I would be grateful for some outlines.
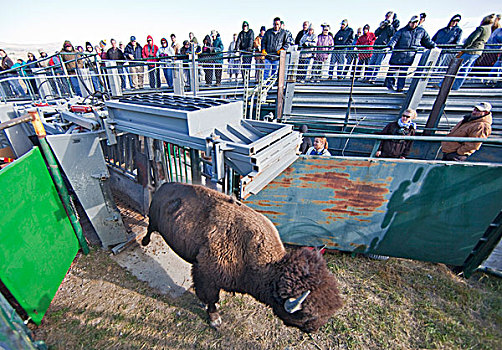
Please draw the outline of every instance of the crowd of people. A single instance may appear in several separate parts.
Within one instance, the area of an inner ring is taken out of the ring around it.
[[[33,69],[51,66],[64,68],[75,93],[81,95],[77,78],[78,68],[89,68],[92,72],[97,73],[98,60],[116,61],[114,67],[119,71],[122,88],[126,86],[126,76],[132,89],[143,88],[146,67],[150,87],[157,88],[161,86],[160,71],[164,76],[167,86],[173,86],[173,60],[188,62],[190,54],[195,53],[203,69],[206,85],[212,85],[214,76],[216,86],[221,85],[224,56],[228,59],[228,74],[231,80],[250,71],[254,58],[256,77],[262,69],[264,80],[277,72],[280,52],[295,44],[301,48],[298,73],[298,78],[301,82],[307,78],[307,70],[311,66],[311,79],[317,81],[322,77],[322,66],[328,66],[328,79],[347,79],[350,66],[355,67],[355,79],[361,79],[366,82],[374,82],[382,62],[388,51],[392,51],[389,62],[390,66],[384,85],[390,90],[403,91],[408,68],[412,65],[419,47],[430,49],[438,45],[462,50],[459,56],[463,59],[461,72],[451,88],[455,90],[460,88],[474,65],[481,64],[485,67],[493,67],[491,74],[500,74],[502,63],[502,55],[495,52],[482,53],[485,48],[502,49],[502,23],[499,15],[493,14],[484,17],[480,24],[461,46],[462,30],[460,26],[461,15],[455,14],[445,27],[441,29],[431,38],[422,25],[426,19],[425,13],[412,17],[403,28],[395,12],[389,10],[374,32],[368,23],[354,32],[346,18],[341,21],[339,30],[333,34],[328,23],[321,24],[321,33],[316,36],[313,24],[305,21],[301,30],[294,37],[279,17],[274,18],[271,28],[261,27],[256,37],[247,20],[242,23],[242,30],[234,35],[226,53],[220,34],[213,29],[200,44],[192,31],[188,39],[179,44],[175,34],[170,35],[170,41],[161,37],[160,46],[156,45],[152,36],[146,37],[146,45],[141,45],[133,35],[127,44],[111,39],[109,49],[105,39],[94,46],[90,42],[74,47],[70,41],[65,41],[58,55],[49,57],[43,50],[39,50],[40,58],[29,52],[26,61],[18,58],[16,64],[9,58],[4,50],[0,49],[0,71],[7,71],[11,75],[33,76]],[[7,85],[16,95],[26,93],[20,84],[11,80]],[[440,65],[447,65],[455,54],[444,50],[440,58]],[[103,83],[96,74],[92,74],[92,82],[95,90],[101,89]],[[34,79],[29,79],[29,89],[36,93],[37,87]],[[185,81],[189,80],[190,71],[185,64]],[[11,69],[21,67],[18,73]]]

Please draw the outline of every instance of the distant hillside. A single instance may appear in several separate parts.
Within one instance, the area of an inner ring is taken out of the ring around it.
[[[8,55],[11,59],[16,59],[21,58],[26,61],[27,57],[27,53],[32,52],[38,59],[39,55],[38,50],[41,49],[45,51],[50,55],[57,51],[62,47],[62,43],[57,42],[37,44],[13,43],[0,42],[0,47],[6,51]]]

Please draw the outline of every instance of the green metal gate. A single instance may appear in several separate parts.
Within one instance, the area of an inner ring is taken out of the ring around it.
[[[77,237],[46,166],[39,149],[35,146],[31,151],[0,171],[0,196],[2,205],[0,231],[0,279],[27,314],[36,324],[40,323],[80,247]]]

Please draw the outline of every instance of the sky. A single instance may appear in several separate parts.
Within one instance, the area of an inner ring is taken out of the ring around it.
[[[287,27],[295,37],[305,19],[312,22],[316,33],[320,33],[320,24],[326,22],[330,23],[332,32],[338,30],[341,20],[347,18],[351,27],[355,29],[368,23],[373,32],[388,10],[392,10],[397,13],[403,27],[413,15],[425,12],[427,17],[424,27],[432,37],[437,30],[445,26],[451,17],[459,12],[463,18],[459,25],[464,29],[464,39],[476,27],[484,15],[502,12],[502,1],[478,1],[470,0],[440,1],[436,0],[408,1],[370,1],[350,0],[336,1],[316,0],[312,2],[292,0],[287,1],[277,0],[218,1],[198,0],[182,1],[100,0],[73,1],[47,0],[0,0],[2,10],[0,14],[0,44],[39,45],[50,43],[61,43],[68,39],[75,45],[82,45],[89,40],[94,46],[102,39],[106,39],[109,48],[110,37],[127,44],[131,35],[135,35],[140,44],[145,44],[147,35],[151,34],[158,46],[162,37],[168,38],[171,33],[176,33],[179,43],[188,38],[188,32],[193,31],[200,42],[213,28],[219,32],[226,48],[230,43],[232,34],[240,32],[243,20],[248,21],[256,35],[262,25],[270,29],[274,17],[278,16],[285,21]],[[493,6],[498,3],[498,8]]]

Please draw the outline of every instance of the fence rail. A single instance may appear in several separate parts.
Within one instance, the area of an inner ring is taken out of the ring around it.
[[[0,95],[3,100],[30,99],[34,101],[55,97],[87,96],[105,94],[112,96],[143,90],[159,90],[172,91],[180,93],[195,92],[200,88],[229,87],[243,89],[245,85],[245,74],[249,76],[248,87],[252,88],[259,80],[262,73],[265,81],[270,75],[277,75],[277,70],[274,64],[279,57],[275,55],[267,55],[268,60],[262,60],[261,53],[242,53],[228,52],[195,55],[189,54],[172,57],[160,57],[152,61],[141,59],[133,61],[101,60],[97,54],[76,53],[74,59],[64,61],[68,55],[55,54],[40,61],[51,64],[41,68],[37,63],[28,63],[0,73]],[[290,81],[302,82],[311,81],[317,82],[335,78],[377,81],[386,77],[388,72],[398,69],[403,66],[389,64],[389,59],[394,52],[412,52],[416,54],[414,62],[404,74],[407,78],[420,77],[428,77],[431,84],[439,84],[446,75],[446,70],[451,59],[458,54],[473,51],[452,47],[440,47],[441,53],[437,63],[432,67],[417,64],[426,50],[422,49],[388,51],[378,46],[371,47],[361,46],[340,46],[335,49],[323,47],[301,48],[288,51],[285,72]],[[502,86],[502,47],[491,45],[485,49],[467,77],[467,82],[481,83],[493,86]]]

